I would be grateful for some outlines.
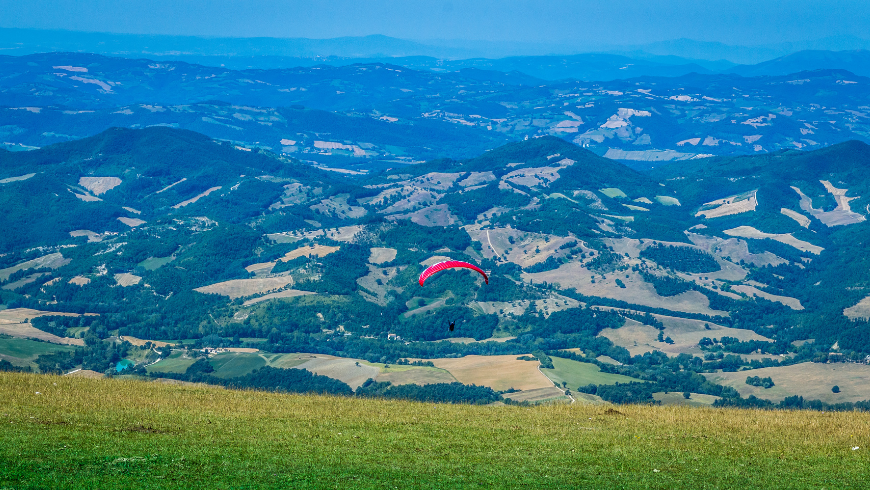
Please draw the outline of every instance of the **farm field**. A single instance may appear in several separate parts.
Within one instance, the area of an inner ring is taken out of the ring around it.
[[[0,334],[5,335],[22,338],[38,339],[47,342],[64,345],[73,345],[84,346],[84,339],[77,338],[59,337],[55,335],[35,328],[29,323],[5,323],[0,320]]]
[[[183,482],[186,488],[292,487],[419,488],[488,488],[509,486],[531,488],[697,488],[700,481],[709,488],[864,487],[870,462],[870,414],[857,412],[835,413],[714,409],[687,407],[621,406],[616,410],[589,404],[559,404],[533,407],[442,405],[369,399],[290,395],[197,386],[5,373],[0,374],[0,397],[8,402],[0,429],[0,486],[14,488],[98,488],[109,482],[119,488],[165,488],[168,482]]]
[[[707,378],[716,383],[735,388],[743,398],[751,395],[777,402],[789,396],[799,395],[808,400],[818,399],[826,403],[855,402],[870,399],[870,366],[862,364],[848,363],[836,363],[826,364],[805,362],[788,366],[765,368],[729,373],[703,373]],[[776,385],[767,389],[746,384],[745,381],[748,376],[770,377]],[[835,394],[831,391],[834,385],[839,386],[840,392]]]
[[[710,407],[719,397],[711,395],[692,393],[690,393],[690,398],[686,399],[682,393],[672,392],[657,392],[652,395],[655,400],[661,402],[662,405],[697,406],[698,407]]]
[[[292,276],[282,276],[280,277],[240,279],[231,280],[213,284],[194,289],[196,291],[208,294],[216,294],[227,296],[231,299],[266,293],[272,290],[282,288],[288,285],[292,285],[294,282]]]
[[[559,402],[566,403],[570,402],[570,398],[564,394],[564,390],[551,385],[550,387],[539,388],[504,394],[503,397],[518,402],[541,403],[546,403]]]
[[[444,369],[449,372],[460,382],[464,384],[474,384],[482,386],[486,386],[499,391],[511,388],[519,390],[527,390],[552,387],[552,382],[538,370],[539,362],[518,360],[516,355],[481,356],[470,355],[461,358],[431,359],[436,367]]]
[[[19,338],[0,337],[0,360],[4,359],[18,366],[24,366],[28,365],[40,355],[61,351],[74,351],[73,347]]]
[[[193,364],[196,360],[192,358],[184,357],[182,351],[175,351],[167,358],[147,367],[146,369],[148,373],[156,372],[165,373],[173,372],[178,373],[183,373],[189,366]]]
[[[666,297],[658,295],[653,286],[643,280],[638,272],[627,272],[620,277],[616,274],[607,274],[603,280],[600,275],[577,262],[570,262],[553,270],[536,273],[522,273],[523,279],[540,283],[544,282],[558,284],[563,288],[575,288],[580,294],[614,299],[640,305],[664,308],[674,311],[726,316],[727,312],[711,309],[707,297],[696,291],[688,291],[674,296]],[[626,287],[621,287],[615,282],[619,278]],[[597,276],[594,283],[590,280],[592,276]]]
[[[451,383],[457,381],[455,377],[447,371],[439,368],[410,366],[397,366],[391,365],[391,367],[383,369],[381,373],[377,376],[376,381],[382,382],[386,381],[390,382],[394,385],[411,384],[416,384],[420,385],[440,383]]]
[[[730,337],[737,338],[742,341],[755,340],[771,341],[769,339],[749,330],[726,327],[698,320],[686,319],[661,315],[653,315],[666,327],[662,333],[664,337],[671,337],[673,344],[657,341],[659,330],[651,326],[645,325],[631,319],[627,319],[624,326],[617,329],[605,329],[598,335],[607,338],[616,345],[626,348],[633,355],[641,355],[647,352],[660,351],[674,357],[682,353],[700,356],[704,355],[698,344],[703,337],[715,338]]]
[[[260,355],[253,353],[222,353],[214,356],[209,359],[210,364],[215,368],[213,375],[222,378],[230,378],[243,376],[254,370],[267,365],[266,360]]]
[[[614,384],[618,382],[623,383],[633,382],[638,380],[627,376],[601,372],[599,367],[593,364],[581,362],[570,359],[555,357],[551,357],[555,369],[541,368],[541,371],[554,383],[559,386],[565,381],[567,389],[575,390],[579,387],[591,384]]]

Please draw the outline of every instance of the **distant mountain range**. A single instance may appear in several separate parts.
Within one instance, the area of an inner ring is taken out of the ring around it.
[[[269,69],[324,65],[340,66],[358,63],[388,63],[409,68],[440,71],[473,68],[506,72],[518,71],[530,77],[553,81],[565,79],[596,81],[631,78],[639,76],[678,76],[690,73],[735,73],[743,75],[781,75],[814,69],[843,69],[859,74],[865,74],[864,50],[870,49],[870,41],[851,37],[835,37],[812,41],[760,46],[734,46],[721,43],[679,39],[634,46],[584,46],[531,44],[451,40],[414,41],[378,35],[324,39],[292,38],[212,38],[188,36],[142,35],[0,28],[0,54],[23,55],[44,52],[83,52],[131,58],[142,57],[154,60],[179,61],[233,69]]]
[[[133,128],[164,126],[193,130],[246,148],[260,148],[358,172],[443,157],[466,158],[509,142],[548,135],[567,139],[598,154],[644,167],[714,155],[758,154],[787,148],[815,149],[852,139],[870,141],[870,116],[866,110],[870,79],[842,70],[816,70],[781,76],[743,77],[736,74],[688,74],[677,77],[647,76],[604,82],[567,81],[549,82],[520,73],[470,67],[438,72],[378,63],[265,70],[235,70],[184,63],[119,58],[77,53],[48,53],[17,57],[0,55],[0,144],[9,149],[28,149],[91,136],[113,126]],[[562,70],[566,65],[553,63],[549,69]]]

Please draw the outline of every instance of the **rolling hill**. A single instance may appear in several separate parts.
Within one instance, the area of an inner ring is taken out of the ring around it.
[[[327,172],[288,157],[218,141],[190,131],[159,127],[138,130],[114,128],[93,137],[26,152],[0,152],[0,190],[9,210],[1,219],[4,255],[0,259],[0,298],[9,318],[3,333],[28,337],[36,329],[59,337],[81,335],[88,342],[73,354],[51,354],[28,362],[44,371],[79,366],[102,372],[129,355],[138,375],[209,381],[207,366],[221,370],[227,359],[196,364],[192,348],[235,348],[272,355],[294,352],[339,357],[329,374],[356,369],[352,360],[388,365],[422,358],[453,366],[446,359],[473,355],[529,358],[548,366],[551,357],[593,364],[604,373],[637,379],[631,384],[569,387],[611,401],[652,401],[655,393],[685,391],[721,399],[721,404],[749,403],[733,388],[710,381],[701,374],[759,368],[799,372],[806,362],[864,361],[870,327],[861,312],[866,299],[867,168],[870,147],[854,141],[811,152],[785,151],[759,156],[723,157],[672,163],[645,174],[553,136],[508,144],[466,160],[441,159],[364,174]],[[477,276],[455,271],[438,274],[422,287],[415,280],[424,267],[445,258],[475,262],[491,273],[491,284],[485,287]],[[136,354],[125,338],[175,343],[175,350]],[[856,403],[861,395],[844,393],[824,403]],[[422,372],[384,379],[444,379]],[[144,369],[161,358],[178,368]],[[445,317],[458,324],[455,333],[443,328]],[[501,391],[509,381],[487,381]],[[533,399],[531,391],[514,397]]]

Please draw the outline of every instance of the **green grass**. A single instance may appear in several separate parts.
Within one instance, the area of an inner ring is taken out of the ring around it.
[[[870,480],[870,414],[709,409],[686,407],[619,406],[616,414],[604,406],[575,404],[531,407],[444,405],[370,399],[289,395],[122,380],[100,380],[0,372],[0,488],[29,489],[129,488],[144,489],[169,488],[458,488],[865,488]]]
[[[137,265],[149,271],[153,271],[158,269],[163,266],[175,260],[175,256],[169,256],[157,258],[151,257],[142,261]]]
[[[195,359],[191,358],[183,358],[181,350],[172,353],[169,357],[158,362],[146,368],[148,373],[157,372],[170,372],[181,373],[185,372],[187,368],[195,362]]]
[[[75,347],[31,340],[16,338],[0,338],[0,354],[7,356],[16,358],[28,363],[34,360],[40,355],[60,351],[73,351]]]
[[[303,364],[310,359],[298,359],[295,354],[262,354],[267,361],[269,366],[287,369]]]
[[[618,188],[603,188],[598,191],[610,198],[627,198],[627,195],[623,191]]]
[[[223,353],[213,356],[209,361],[215,370],[213,375],[222,378],[230,378],[243,376],[258,368],[265,366],[268,362],[259,355],[254,353]]]
[[[601,372],[599,367],[590,363],[586,363],[558,357],[551,357],[555,369],[541,369],[542,372],[556,384],[560,386],[563,381],[567,383],[567,388],[574,390],[581,386],[585,386],[591,384],[609,384],[635,382],[639,380],[626,376]]]

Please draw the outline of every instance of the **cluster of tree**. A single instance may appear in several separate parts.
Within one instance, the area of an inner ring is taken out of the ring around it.
[[[336,379],[312,373],[304,369],[282,369],[266,366],[255,370],[243,376],[231,378],[222,378],[211,375],[214,369],[206,358],[200,358],[183,373],[174,373],[154,372],[149,375],[156,378],[166,378],[224,386],[235,389],[251,389],[292,393],[304,393],[346,395],[353,395],[353,390],[345,383]]]
[[[512,213],[504,213],[491,219],[493,225],[509,225],[517,229],[529,232],[562,236],[570,236],[594,238],[598,235],[592,231],[597,229],[597,221],[580,207],[565,199],[546,199],[541,204],[539,208],[534,210],[518,210]]]
[[[73,352],[60,351],[41,355],[36,358],[35,362],[42,373],[61,374],[80,365],[83,369],[101,372],[112,372],[119,361],[127,355],[132,345],[128,342],[116,342],[104,341],[91,334],[85,336],[85,346],[76,348]]]
[[[400,220],[394,225],[384,227],[379,231],[378,238],[387,245],[398,248],[414,248],[429,252],[445,247],[458,251],[463,251],[471,245],[471,238],[464,229],[456,227],[425,227],[407,220]]]
[[[306,290],[311,290],[325,294],[349,295],[359,288],[355,280],[369,273],[367,263],[370,253],[369,249],[358,244],[352,243],[343,246],[337,251],[318,260],[322,272],[318,281],[300,282],[298,288]]]
[[[714,272],[721,269],[714,257],[707,253],[691,247],[667,245],[657,243],[639,252],[641,257],[651,260],[661,266],[667,268],[688,273],[701,273]]]
[[[586,263],[586,267],[590,270],[602,273],[611,272],[617,269],[622,264],[623,256],[605,248],[591,259],[591,260]]]
[[[529,273],[536,273],[548,271],[557,269],[563,264],[567,262],[567,259],[563,258],[559,258],[554,256],[550,256],[545,260],[524,268],[523,267],[523,271]]]
[[[802,396],[796,395],[787,397],[778,403],[774,403],[768,400],[758,398],[751,394],[748,398],[734,397],[716,400],[713,405],[715,407],[732,407],[766,409],[803,410],[832,411],[870,411],[870,400],[854,402],[843,402],[830,404],[817,400],[805,400]]]
[[[623,317],[632,319],[641,323],[663,331],[665,328],[664,324],[650,313],[646,312],[642,314],[638,312],[635,312],[628,310],[617,311]]]
[[[510,302],[514,301],[539,299],[543,296],[538,290],[524,283],[515,281],[504,275],[500,269],[496,274],[491,274],[488,287],[478,287],[475,299],[484,302]]]
[[[762,378],[758,376],[748,376],[745,382],[748,385],[759,387],[766,389],[772,388],[775,385],[771,377]]]
[[[618,383],[610,385],[596,385],[592,384],[579,387],[577,391],[584,393],[596,395],[609,402],[619,404],[661,404],[651,396],[659,390],[658,384],[653,383],[630,382],[632,383]]]
[[[394,363],[397,365],[424,366],[422,367],[436,367],[432,361],[426,361],[418,360],[410,361],[407,359],[399,359]]]
[[[498,181],[482,188],[464,192],[448,192],[437,202],[447,204],[452,212],[467,221],[473,221],[482,213],[495,207],[502,207],[514,209],[526,206],[532,200],[529,196],[510,191],[503,191],[498,188]]]
[[[644,271],[640,273],[644,281],[652,284],[657,294],[665,297],[674,296],[692,290],[696,289],[696,285],[692,282],[686,281],[677,277],[657,275]]]
[[[17,366],[13,364],[8,360],[2,359],[0,362],[0,372],[32,372],[31,368],[28,366]]]
[[[473,385],[467,385],[457,382],[420,385],[413,384],[393,385],[389,382],[376,382],[370,378],[356,390],[356,396],[411,400],[424,402],[445,403],[458,403],[483,405],[503,400],[501,395],[488,387]]]
[[[789,343],[780,341],[776,342],[762,341],[757,340],[741,341],[737,338],[724,336],[720,339],[712,339],[708,337],[703,337],[699,342],[699,346],[704,350],[721,350],[738,354],[748,354],[757,352],[776,355],[784,354],[793,349]]]
[[[34,317],[30,322],[32,326],[45,332],[50,333],[59,337],[66,337],[68,329],[85,327],[92,328],[93,334],[100,338],[107,338],[108,332],[98,316],[73,316],[47,315]]]
[[[540,368],[549,369],[554,369],[554,366],[551,357],[542,351],[538,350],[531,353],[536,357],[540,364]]]

